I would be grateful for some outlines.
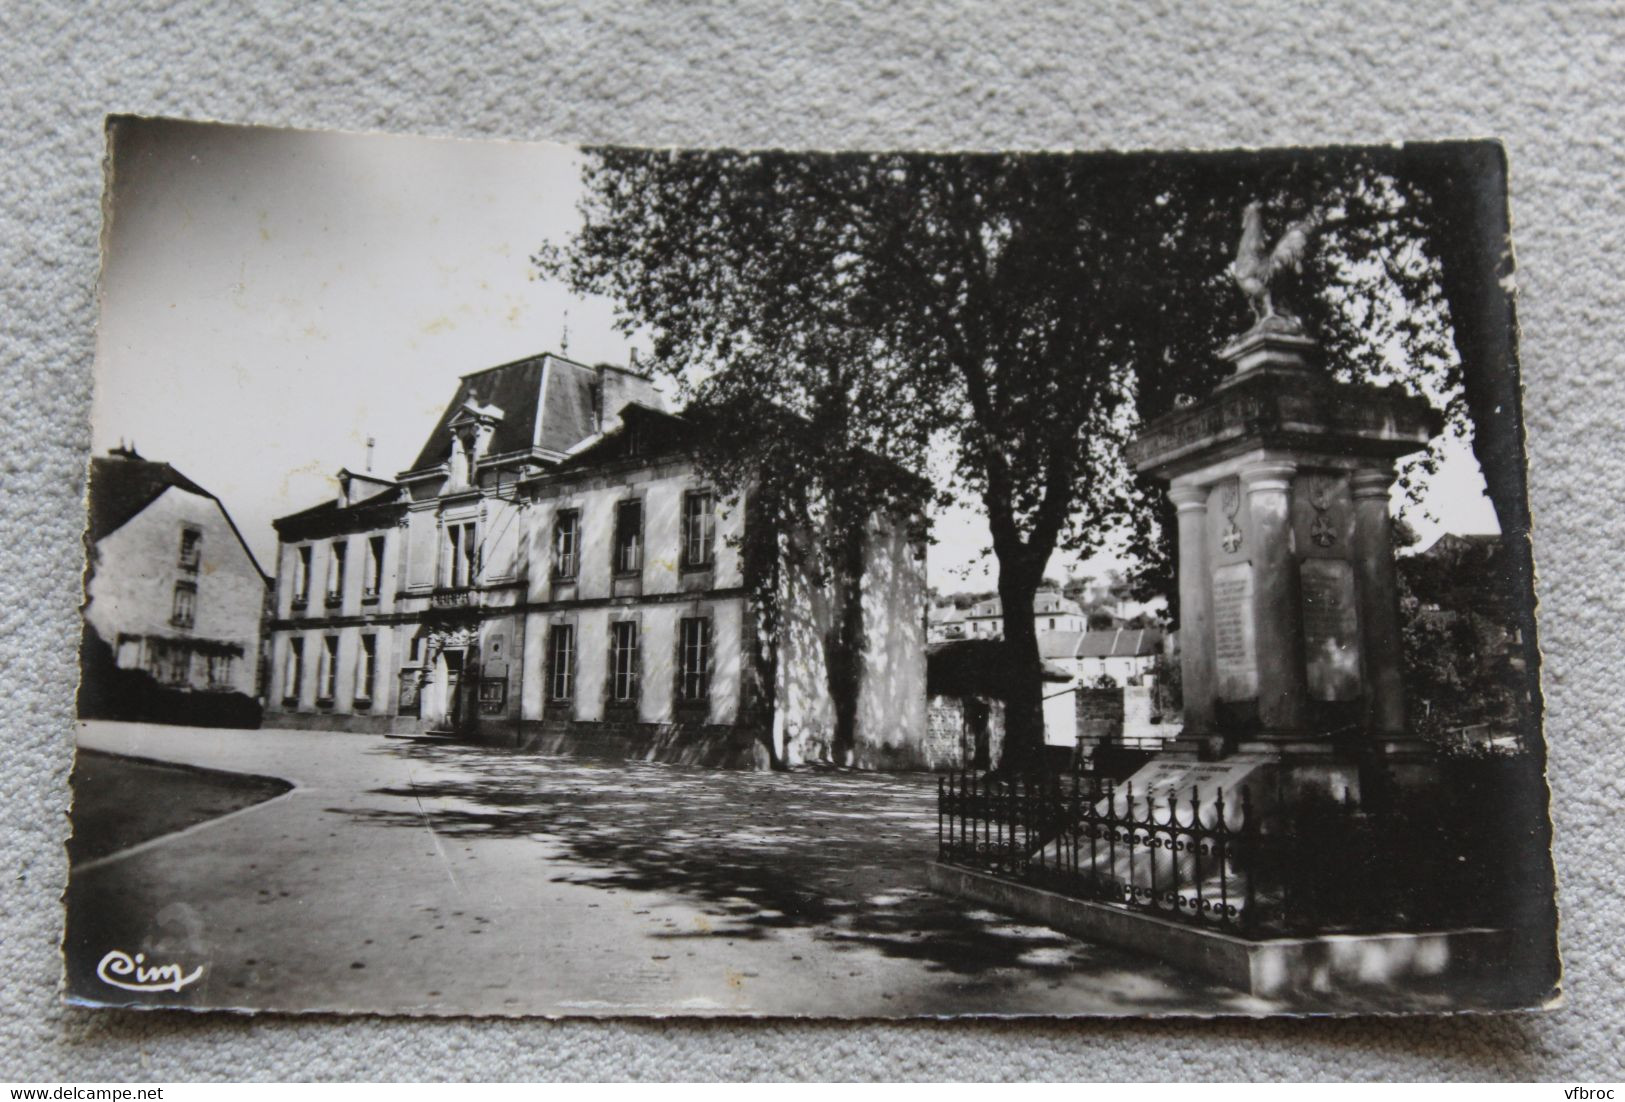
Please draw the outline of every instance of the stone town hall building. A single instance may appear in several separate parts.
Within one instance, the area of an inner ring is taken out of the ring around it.
[[[667,411],[648,378],[633,371],[545,354],[466,375],[412,466],[392,480],[341,470],[337,498],[276,521],[278,545],[268,724],[403,734],[443,734],[486,743],[621,757],[740,766],[787,760],[829,760],[833,713],[828,694],[821,635],[834,613],[809,581],[784,568],[772,701],[750,687],[756,618],[737,537],[750,516],[749,500],[722,500],[696,471],[689,422]],[[905,518],[873,525],[863,597],[865,638],[853,762],[865,766],[915,766],[925,734],[925,549]]]

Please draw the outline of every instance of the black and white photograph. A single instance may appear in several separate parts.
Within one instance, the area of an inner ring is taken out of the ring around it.
[[[281,129],[119,115],[108,120],[65,936],[65,998],[77,1006],[418,1015],[912,1018],[1443,1013],[1550,1008],[1561,998],[1505,149],[1493,140],[1211,151],[838,152],[604,147]]]

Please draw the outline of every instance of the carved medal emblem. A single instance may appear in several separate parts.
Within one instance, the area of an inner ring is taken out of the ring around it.
[[[1227,526],[1221,537],[1221,545],[1226,553],[1235,553],[1243,543],[1243,534],[1235,522],[1239,506],[1239,489],[1237,484],[1231,483],[1224,487],[1221,497],[1221,505],[1227,520]]]
[[[1316,546],[1327,548],[1336,543],[1337,537],[1336,527],[1328,514],[1331,501],[1331,480],[1323,476],[1317,476],[1310,480],[1309,500],[1316,513],[1310,529],[1310,538]]]

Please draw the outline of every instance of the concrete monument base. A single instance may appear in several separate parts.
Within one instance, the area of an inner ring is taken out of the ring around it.
[[[927,862],[927,882],[931,889],[1084,938],[1142,952],[1261,998],[1284,999],[1320,996],[1380,986],[1384,997],[1404,996],[1408,985],[1451,983],[1504,966],[1511,944],[1511,931],[1481,928],[1250,940],[1214,929],[1205,929],[1119,906],[1080,900],[952,865]]]

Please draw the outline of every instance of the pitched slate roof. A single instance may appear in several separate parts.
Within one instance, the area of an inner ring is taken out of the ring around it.
[[[94,543],[121,527],[144,509],[166,490],[173,487],[211,499],[215,497],[167,463],[148,461],[132,453],[117,452],[105,457],[92,457],[88,489],[88,538]]]
[[[607,432],[586,436],[549,473],[563,474],[621,459],[650,457],[672,453],[689,447],[697,428],[690,420],[681,415],[629,401],[614,411],[616,424]]]
[[[1070,659],[1076,656],[1078,646],[1085,633],[1073,631],[1043,631],[1038,633],[1038,644],[1041,657],[1045,659]]]
[[[283,540],[318,538],[356,531],[363,531],[395,523],[404,512],[406,505],[404,493],[399,486],[393,486],[352,505],[345,505],[336,498],[331,498],[309,508],[274,519],[271,524]]]
[[[247,542],[220,500],[167,463],[145,460],[131,450],[115,449],[109,456],[91,458],[87,494],[88,521],[86,539],[93,544],[121,528],[170,488],[176,488],[214,501],[256,570],[269,582]]]
[[[1154,654],[1161,644],[1162,634],[1159,629],[1116,629],[1085,632],[1080,636],[1075,654],[1077,658],[1138,657]]]
[[[593,367],[545,353],[464,375],[455,392],[409,470],[433,468],[448,460],[452,450],[451,423],[469,402],[502,411],[484,455],[497,456],[537,449],[557,457],[597,431],[595,409],[600,402],[610,412],[629,399],[658,402],[651,382],[642,376],[612,365]],[[595,388],[603,386],[604,395],[595,398]]]

